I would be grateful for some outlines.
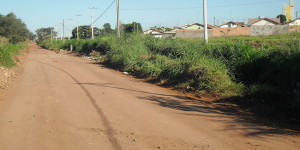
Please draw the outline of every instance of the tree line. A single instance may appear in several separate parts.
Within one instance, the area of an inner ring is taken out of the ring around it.
[[[142,28],[141,24],[136,22],[131,22],[133,23],[125,24],[121,24],[120,27],[121,32],[127,34],[142,33]],[[94,32],[94,36],[103,36],[107,35],[116,34],[116,29],[112,29],[111,25],[109,23],[105,23],[103,26],[103,29],[100,29],[96,27],[93,28]],[[37,35],[39,40],[43,40],[51,38],[51,31],[52,29],[52,34],[53,36],[57,36],[57,32],[55,32],[53,27],[49,27],[45,28],[41,28],[35,31]],[[78,27],[78,34],[80,39],[90,39],[92,35],[91,28],[91,27],[87,25],[83,25]],[[72,31],[72,37],[70,38],[77,38],[77,27],[75,27]]]
[[[0,14],[0,36],[5,37],[9,39],[11,43],[16,43],[26,41],[27,39],[31,39],[31,40],[35,38],[35,35],[28,30],[26,24],[20,19],[18,19],[14,13],[10,13],[6,15],[4,15]]]

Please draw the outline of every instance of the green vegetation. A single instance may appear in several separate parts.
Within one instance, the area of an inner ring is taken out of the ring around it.
[[[131,22],[133,23],[125,24],[121,24],[120,27],[122,33],[141,33],[143,32],[141,24],[136,22]],[[111,26],[109,23],[105,23],[103,26],[103,29],[100,29],[96,27],[94,27],[94,36],[108,36],[114,34],[116,34],[116,30],[111,28]],[[91,31],[91,27],[89,25],[85,25],[83,26],[79,26],[78,28],[79,38],[82,39],[90,39],[92,35]],[[75,27],[72,31],[72,38],[75,39],[77,38],[77,27]]]
[[[276,17],[279,18],[280,18],[280,23],[286,23],[287,19],[285,15],[281,14]]]
[[[101,35],[105,35],[110,34],[114,32],[111,28],[111,25],[109,23],[105,23],[103,26],[103,29],[100,31],[104,34]]]
[[[3,46],[9,44],[9,40],[7,38],[3,37],[0,36],[0,46]]]
[[[79,38],[82,39],[90,39],[92,35],[91,31],[91,27],[87,25],[83,26],[79,26],[78,28]],[[100,34],[99,31],[101,30],[96,27],[95,26],[93,30],[94,32],[94,36],[98,36]],[[72,38],[77,38],[77,27],[73,29],[72,32]]]
[[[29,39],[33,39],[34,37],[34,35],[27,29],[26,24],[23,23],[22,20],[18,19],[17,18],[14,13],[10,13],[5,16],[4,16],[0,14],[0,35],[9,39],[11,43],[14,43],[23,42]]]
[[[8,39],[1,37],[0,36],[0,41],[3,41],[0,44],[0,66],[4,66],[10,68],[14,66],[15,66],[15,61],[19,61],[18,60],[16,57],[20,52],[20,51],[26,47],[27,47],[27,45],[26,43],[10,44],[9,45]]]
[[[26,24],[23,23],[21,19],[17,19],[17,17],[13,14],[15,13],[10,13],[4,16],[0,14],[0,66],[4,66],[10,68],[14,66],[16,61],[20,60],[16,57],[20,52],[23,48],[27,47],[26,41],[29,39],[33,39],[36,37],[27,29]]]
[[[94,40],[73,40],[67,41],[64,45],[60,40],[52,44],[48,41],[43,41],[39,43],[42,47],[53,49],[69,49],[71,44],[74,51],[81,53],[88,54],[94,50],[99,52],[103,55],[106,63],[119,69],[141,77],[153,79],[155,81],[164,84],[173,85],[177,88],[202,93],[207,93],[217,95],[223,97],[233,97],[237,96],[248,97],[247,99],[254,99],[260,103],[286,104],[288,105],[300,103],[300,52],[299,47],[300,36],[297,32],[292,34],[263,37],[223,37],[211,39],[209,44],[205,45],[203,41],[198,39],[157,39],[149,36],[139,35],[127,35],[122,37],[119,45],[116,44],[116,38],[112,36],[99,37]]]
[[[56,32],[55,32],[53,27],[49,27],[47,28],[40,28],[36,30],[36,35],[37,33],[38,40],[42,40],[51,39],[51,32],[53,37],[58,33]]]
[[[126,24],[125,27],[124,32],[127,33],[142,33],[143,32],[141,24],[136,22],[131,22],[133,23]]]

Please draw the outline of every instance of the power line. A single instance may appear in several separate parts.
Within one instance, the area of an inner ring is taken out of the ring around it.
[[[69,30],[67,31],[71,31],[69,28],[63,25],[64,29]]]
[[[94,22],[90,25],[88,26],[91,26],[101,18],[108,10],[115,2],[117,0],[113,0],[111,4],[110,4],[108,8],[106,8],[106,10],[98,17],[96,17],[98,18],[94,20],[96,21],[92,21]]]
[[[128,8],[130,9],[124,8],[120,10],[139,10],[137,11],[142,10],[140,11],[145,10],[175,10],[190,9],[195,9],[204,8],[202,7],[188,7],[184,8],[148,8],[138,9],[134,9]]]
[[[65,25],[65,20],[63,18],[63,25],[62,23],[63,31],[63,43],[65,43],[65,34],[64,36],[65,33],[65,29],[64,31],[65,28],[64,23]]]
[[[135,10],[139,11],[148,10],[177,10],[192,9],[200,9],[204,7],[186,7],[184,8],[149,8],[135,9],[127,8],[129,9],[125,8],[121,9],[122,10]],[[237,4],[225,5],[221,5],[209,6],[208,8],[226,7],[236,6],[240,6],[251,5],[262,4],[262,2],[257,2],[255,3],[251,3]],[[271,1],[267,1],[263,3],[271,3],[278,2],[282,2],[282,0],[275,0]]]
[[[62,27],[59,25],[55,25],[56,27],[60,26],[60,28],[56,28],[56,32],[60,32],[59,31]]]
[[[73,19],[67,19],[68,23],[68,31],[69,29],[68,36],[68,40],[70,40],[70,31],[71,33],[70,26],[70,21]]]

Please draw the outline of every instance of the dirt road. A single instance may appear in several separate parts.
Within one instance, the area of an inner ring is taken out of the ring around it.
[[[172,91],[149,84],[118,72],[90,62],[82,58],[59,54],[43,49],[31,43],[29,54],[25,64],[25,69],[22,76],[6,98],[0,98],[0,150],[101,150],[122,149],[126,150],[159,149],[167,149],[171,150],[182,149],[287,149],[300,149],[300,138],[296,136],[273,129],[246,122],[246,121],[223,113],[202,105],[195,100],[181,96]]]

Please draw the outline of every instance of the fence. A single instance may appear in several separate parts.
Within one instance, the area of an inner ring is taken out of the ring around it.
[[[266,36],[271,35],[288,34],[289,32],[289,26],[287,25],[266,25],[262,26],[251,26],[250,32],[250,36]]]
[[[300,32],[300,25],[290,25],[289,28],[289,32],[297,32],[295,31]]]
[[[238,27],[236,28],[213,28],[213,35],[214,37],[225,36],[239,36],[244,35],[242,36],[249,35],[250,35],[250,27]]]
[[[177,30],[176,33],[175,38],[204,38],[204,30],[202,29],[187,29],[185,30]],[[208,37],[212,37],[213,35],[213,31],[214,30],[210,29],[208,31]]]
[[[271,35],[286,34],[297,31],[300,32],[300,25],[291,26],[285,25],[266,25],[264,26],[255,26],[247,27],[227,28],[218,28],[208,29],[208,37],[212,37],[229,36],[266,36]],[[190,30],[192,29],[188,29],[184,30],[177,30],[176,33],[175,38],[203,38],[204,36],[204,30],[202,29]]]

